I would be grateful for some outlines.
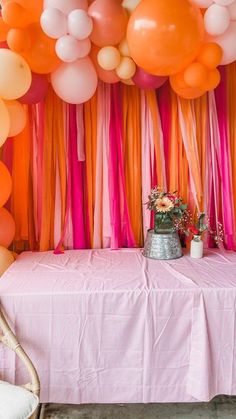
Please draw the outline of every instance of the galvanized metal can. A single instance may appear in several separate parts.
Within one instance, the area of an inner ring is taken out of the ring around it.
[[[179,236],[177,232],[165,233],[155,233],[153,229],[147,230],[147,236],[145,242],[143,253],[144,256],[149,258],[163,260],[167,260],[180,258],[183,255],[180,241]]]

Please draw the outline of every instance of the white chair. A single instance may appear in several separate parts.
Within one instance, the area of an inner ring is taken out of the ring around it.
[[[14,351],[24,364],[28,370],[31,380],[31,382],[22,386],[13,385],[3,381],[0,381],[0,419],[35,419],[37,414],[37,408],[39,404],[39,397],[40,385],[38,375],[30,359],[18,342],[16,337],[12,331],[1,310],[0,311],[0,329],[2,330],[2,334],[0,337],[0,341],[9,348]]]

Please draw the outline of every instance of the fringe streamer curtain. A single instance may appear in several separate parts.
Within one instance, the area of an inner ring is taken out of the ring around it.
[[[112,248],[142,246],[147,229],[153,224],[153,216],[146,209],[145,205],[150,189],[157,184],[172,191],[177,190],[190,207],[193,213],[204,210],[207,214],[212,228],[217,231],[219,223],[223,224],[225,235],[224,243],[226,248],[235,250],[236,170],[236,120],[235,115],[236,63],[221,69],[222,81],[218,89],[194,101],[183,100],[174,94],[167,83],[157,91],[142,91],[133,86],[99,84],[96,95],[85,105],[66,105],[50,90],[45,102],[27,108],[27,125],[22,134],[7,141],[0,151],[1,157],[8,167],[13,176],[13,190],[10,201],[5,206],[11,210],[16,222],[16,235],[13,247],[18,251],[27,249],[46,250],[55,248],[57,254],[65,248],[111,247]]]

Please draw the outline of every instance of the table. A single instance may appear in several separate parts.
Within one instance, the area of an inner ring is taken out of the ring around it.
[[[208,401],[217,394],[236,394],[235,313],[236,289],[236,252],[208,250],[203,260],[195,260],[187,256],[172,261],[159,261],[143,258],[141,249],[124,249],[116,251],[107,250],[81,250],[67,251],[61,255],[55,255],[51,252],[24,252],[0,279],[0,296],[2,306],[13,329],[36,365],[41,381],[41,402],[82,403],[138,403]],[[0,347],[0,369],[3,379],[17,383],[28,379],[20,361]]]

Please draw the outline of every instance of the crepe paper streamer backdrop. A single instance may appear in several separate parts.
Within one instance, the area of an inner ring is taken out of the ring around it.
[[[121,84],[109,85],[100,82],[95,96],[85,105],[69,105],[62,102],[50,87],[46,99],[38,104],[26,106],[27,124],[23,132],[13,139],[8,139],[0,150],[0,156],[7,165],[13,177],[13,191],[7,206],[16,221],[16,235],[13,245],[17,251],[28,249],[37,250],[55,249],[56,254],[67,248],[111,247],[112,248],[142,246],[148,228],[153,225],[153,215],[148,212],[145,205],[151,188],[157,184],[171,191],[178,190],[195,215],[199,210],[206,212],[213,230],[219,233],[219,222],[223,225],[225,236],[224,244],[226,248],[236,250],[235,224],[236,198],[236,125],[234,112],[236,104],[234,93],[236,86],[236,63],[221,70],[222,81],[218,89],[195,100],[179,99],[167,83],[156,91],[140,91],[134,86],[125,86]],[[206,240],[209,246],[215,245],[212,240]]]

